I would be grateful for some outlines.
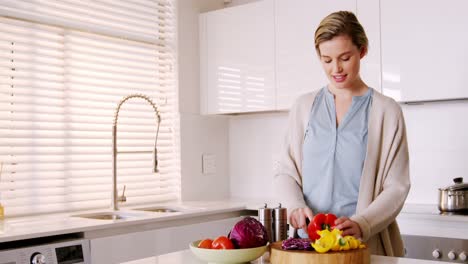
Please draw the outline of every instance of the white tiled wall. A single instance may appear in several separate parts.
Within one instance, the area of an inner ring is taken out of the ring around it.
[[[181,114],[181,140],[182,184],[182,200],[209,200],[224,199],[229,197],[228,157],[228,142],[229,138],[228,121],[226,117],[207,117],[191,114]],[[215,157],[215,173],[202,173],[202,154],[209,154]]]
[[[468,102],[453,102],[451,103],[434,103],[422,105],[403,106],[407,126],[410,154],[410,170],[412,187],[406,203],[437,204],[438,188],[452,184],[452,177],[464,177],[468,182],[468,122],[466,122],[468,115]],[[277,114],[261,114],[232,117],[229,123],[229,129],[230,137],[229,141],[230,183],[232,196],[247,198],[259,198],[262,194],[266,198],[274,198],[273,194],[270,189],[273,172],[273,156],[280,147],[279,143],[282,139],[287,118],[287,113],[279,113]]]
[[[452,179],[456,177],[464,177],[465,181],[468,181],[468,124],[468,101],[463,102],[441,103],[433,103],[424,105],[404,106],[403,108],[406,119],[410,153],[410,168],[412,183],[412,188],[407,201],[414,203],[437,203],[438,188],[447,186],[453,184]]]
[[[273,164],[278,155],[281,145],[282,136],[286,128],[287,113],[258,114],[231,117],[229,124],[229,168],[231,196],[243,198],[256,198],[273,197],[271,186],[271,182],[273,175]]]

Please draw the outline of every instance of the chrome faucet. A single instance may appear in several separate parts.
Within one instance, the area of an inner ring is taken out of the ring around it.
[[[113,165],[112,170],[113,174],[112,191],[111,207],[114,211],[119,210],[118,206],[117,175],[117,153],[147,153],[154,152],[153,163],[153,172],[156,173],[158,172],[157,147],[157,141],[161,119],[160,114],[158,109],[151,99],[145,95],[139,94],[132,94],[123,98],[118,104],[115,112],[113,125],[112,142],[112,158],[113,156],[112,165]],[[117,151],[117,124],[120,108],[122,104],[132,98],[139,98],[143,99],[151,105],[156,115],[157,127],[155,139],[154,148],[152,151]],[[125,201],[126,199],[124,196],[118,200]]]

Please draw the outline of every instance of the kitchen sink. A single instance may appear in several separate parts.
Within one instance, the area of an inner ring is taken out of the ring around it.
[[[139,211],[143,211],[159,213],[177,213],[182,212],[182,210],[178,208],[172,207],[160,206],[156,206],[158,207],[153,207],[141,208],[133,209]]]
[[[144,214],[133,213],[117,211],[115,212],[102,212],[86,214],[78,215],[73,215],[73,217],[77,217],[93,219],[102,220],[123,220],[141,217],[146,215]]]

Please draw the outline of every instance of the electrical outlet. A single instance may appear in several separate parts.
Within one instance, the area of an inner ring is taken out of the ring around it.
[[[205,174],[212,174],[216,173],[216,156],[213,154],[202,154],[202,173]]]

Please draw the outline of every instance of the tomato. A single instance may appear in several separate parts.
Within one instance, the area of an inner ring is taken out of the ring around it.
[[[215,249],[233,249],[235,248],[231,240],[225,236],[218,236],[212,243],[212,248]]]
[[[198,245],[198,248],[203,248],[210,249],[212,248],[212,244],[213,240],[209,239],[204,239],[200,241]]]

